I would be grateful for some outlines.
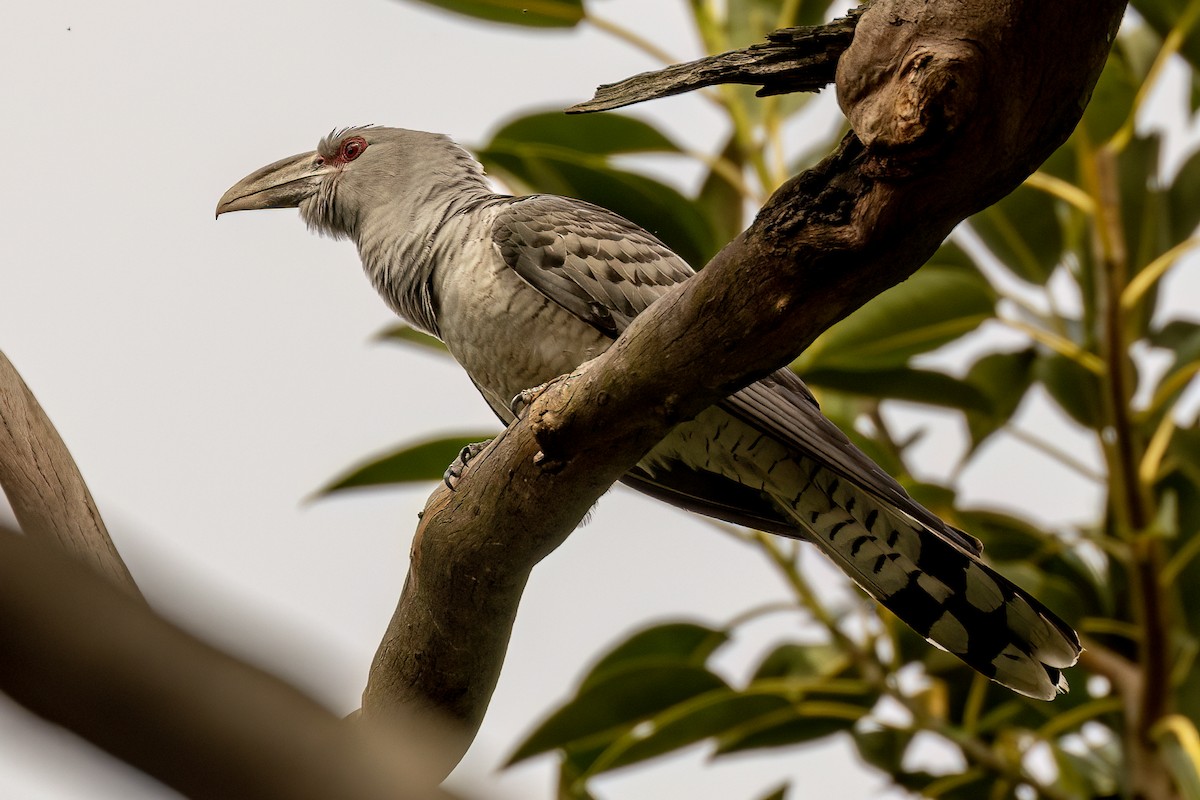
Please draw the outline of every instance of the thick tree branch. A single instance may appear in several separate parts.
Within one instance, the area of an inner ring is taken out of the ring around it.
[[[778,190],[748,230],[728,245],[702,272],[642,314],[607,352],[550,386],[517,424],[473,462],[454,494],[441,490],[431,499],[415,539],[406,589],[373,666],[363,705],[367,716],[387,715],[393,707],[413,701],[448,711],[472,730],[481,718],[499,673],[515,611],[530,569],[568,535],[595,500],[673,426],[752,380],[788,362],[829,325],[919,268],[958,222],[1010,192],[1067,138],[1082,113],[1123,13],[1125,0],[1011,0],[878,0],[860,18],[853,43],[838,62],[838,98],[854,130],[831,157]]]
[[[24,532],[29,536],[50,541],[127,592],[140,597],[140,592],[111,540],[91,495],[74,461],[58,433],[10,361],[0,352],[0,483]]]
[[[434,788],[439,777],[431,753],[439,740],[425,726],[419,735],[398,739],[389,731],[349,725],[286,683],[217,651],[164,621],[145,606],[41,543],[0,527],[0,689],[38,715],[66,727],[105,750],[192,798],[388,798],[450,798]]]

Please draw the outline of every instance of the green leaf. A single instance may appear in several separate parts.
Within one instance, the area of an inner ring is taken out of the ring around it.
[[[532,27],[574,27],[584,16],[582,0],[420,0],[425,3],[463,15],[494,22]]]
[[[776,694],[793,699],[788,705],[730,727],[718,735],[718,754],[751,749],[777,747],[824,737],[834,732],[848,730],[878,702],[878,691],[867,683],[848,674],[854,663],[840,647],[830,644],[797,644],[787,643],[776,648],[763,659],[745,692]]]
[[[743,48],[762,41],[766,33],[778,28],[796,24],[792,19],[779,24],[780,12],[780,3],[776,0],[728,0],[726,7],[726,37],[731,48]]]
[[[716,169],[710,169],[697,197],[697,204],[707,215],[716,240],[727,243],[742,231],[744,224],[746,199],[739,188],[729,181],[726,176]],[[740,173],[744,171],[744,161],[736,136],[731,135],[719,157],[731,163]]]
[[[680,152],[680,148],[652,125],[632,117],[616,113],[568,115],[559,110],[527,114],[508,122],[495,132],[484,150],[499,149],[509,150],[536,147],[557,148],[582,154],[603,155],[655,152]]]
[[[643,227],[659,238],[690,264],[702,267],[719,247],[706,216],[697,205],[669,186],[641,175],[608,166],[602,157],[535,146],[484,149],[477,154],[491,172],[504,175],[534,192],[562,195],[584,200],[609,209]]]
[[[820,369],[866,370],[903,367],[911,356],[938,348],[972,331],[994,314],[995,293],[978,273],[939,263],[929,263],[905,282],[888,290],[824,333],[793,363],[793,368],[804,374]]]
[[[589,791],[586,783],[582,776],[595,760],[604,751],[606,744],[594,747],[568,748],[563,750],[560,766],[558,800],[597,800]]]
[[[649,230],[695,267],[703,266],[724,240],[717,237],[707,212],[673,188],[651,178],[616,167],[610,160],[610,156],[639,152],[678,152],[678,147],[654,127],[635,118],[614,114],[568,116],[560,113],[537,112],[505,124],[476,155],[487,168],[527,191],[575,197],[610,209]]]
[[[1083,426],[1097,431],[1103,424],[1102,387],[1096,375],[1073,360],[1056,353],[1040,355],[1035,366],[1035,374],[1058,404],[1070,417]]]
[[[1200,324],[1184,320],[1173,320],[1160,329],[1151,333],[1149,338],[1152,345],[1172,351],[1174,358],[1172,363],[1160,380],[1156,388],[1156,394],[1168,386],[1174,385],[1174,388],[1166,392],[1162,398],[1164,408],[1169,408],[1192,380],[1179,375],[1186,370],[1194,369],[1200,360]]]
[[[1166,206],[1164,194],[1158,188],[1156,175],[1160,161],[1161,137],[1156,134],[1134,137],[1121,152],[1118,161],[1118,186],[1125,237],[1131,265],[1136,272],[1175,243],[1170,236],[1170,212]]]
[[[867,763],[889,774],[899,774],[905,753],[914,736],[914,731],[892,727],[870,728],[856,728],[853,732],[853,739],[860,755]]]
[[[1031,386],[1034,378],[1033,368],[1036,361],[1036,351],[1032,348],[1021,351],[989,354],[979,359],[969,370],[964,381],[975,388],[987,399],[987,408],[983,411],[968,409],[966,417],[971,440],[971,452],[975,451],[986,439],[1009,422]]]
[[[824,22],[826,10],[833,4],[820,1],[781,3],[777,0],[729,0],[725,3],[724,34],[717,42],[721,50],[738,49],[763,42],[770,31],[800,25],[816,25]],[[762,123],[768,108],[773,108],[778,118],[786,118],[812,101],[816,93],[797,92],[774,96],[767,102],[755,96],[758,87],[746,86],[723,87],[735,95],[746,116],[755,124]],[[845,6],[838,6],[839,12]]]
[[[779,28],[820,24],[824,22],[828,8],[835,6],[840,10],[847,6],[843,3],[832,3],[825,0],[804,0],[787,4],[774,0],[727,0],[725,18],[726,36],[732,48],[745,47],[762,41],[768,33]],[[790,14],[783,16],[784,7],[790,9]]]
[[[613,741],[656,713],[706,692],[729,688],[723,680],[702,667],[676,664],[636,663],[624,669],[608,671],[604,678],[584,689],[541,724],[516,750],[508,761],[510,765],[552,749],[569,746],[575,748]]]
[[[1183,799],[1188,800],[1200,800],[1200,736],[1193,721],[1178,714],[1171,714],[1155,725],[1154,734],[1159,738],[1161,751]]]
[[[1133,138],[1121,152],[1117,161],[1121,217],[1130,267],[1130,277],[1139,272],[1155,258],[1177,243],[1171,236],[1171,212],[1167,205],[1168,195],[1156,184],[1161,141],[1157,134]],[[1152,320],[1158,297],[1157,283],[1125,317],[1125,324],[1135,339],[1145,335]]]
[[[989,560],[998,561],[1024,561],[1033,559],[1053,545],[1058,545],[1058,540],[1043,530],[1019,518],[1002,512],[973,509],[956,511],[955,523],[982,541]]]
[[[1064,750],[1059,744],[1050,744],[1059,774],[1058,783],[1072,797],[1114,797],[1119,795],[1120,787],[1119,767],[1109,763],[1090,748],[1084,753],[1080,753]]]
[[[789,707],[737,726],[718,737],[717,756],[749,750],[790,746],[826,737],[832,734],[852,729],[856,722],[869,712],[870,707],[842,701],[806,700]]]
[[[946,240],[938,249],[926,265],[958,269],[968,273],[977,273],[979,268],[972,256],[953,240]]]
[[[1149,26],[1161,37],[1165,38],[1182,16],[1188,4],[1180,0],[1131,0],[1131,6],[1136,9]],[[1180,53],[1189,63],[1193,69],[1200,69],[1200,37],[1196,37],[1194,27],[1190,35],[1185,36],[1181,42]]]
[[[1200,630],[1200,552],[1197,548],[1200,537],[1200,428],[1193,425],[1176,431],[1169,446],[1163,476],[1156,482],[1155,491],[1161,505],[1170,496],[1179,535],[1163,543],[1169,548],[1167,564],[1171,575],[1163,574],[1163,578],[1177,596],[1173,606],[1179,611],[1180,623],[1174,633],[1176,641],[1175,673],[1181,684],[1176,691],[1175,700],[1178,710],[1193,719],[1200,719],[1200,669],[1188,666],[1188,661],[1194,658],[1194,637]],[[1193,653],[1186,655],[1185,647]]]
[[[785,800],[785,797],[790,785],[785,783],[775,790],[764,796],[759,800]]]
[[[383,456],[374,458],[358,465],[316,492],[319,497],[348,489],[384,485],[441,480],[447,467],[457,458],[463,447],[495,437],[495,432],[461,434],[412,444]]]
[[[904,480],[904,487],[914,499],[936,514],[945,516],[954,506],[957,492],[950,486],[911,479]],[[906,449],[909,443],[905,442],[900,445]]]
[[[1167,200],[1166,205],[1170,220],[1170,228],[1173,241],[1180,242],[1185,240],[1195,233],[1200,220],[1200,149],[1194,150],[1180,168],[1167,191]]]
[[[757,681],[778,678],[816,678],[833,677],[844,672],[850,663],[847,655],[840,647],[830,644],[820,644],[804,645],[786,643],[777,647],[766,656],[755,671],[753,680]]]
[[[922,794],[942,800],[980,800],[994,795],[996,779],[992,774],[979,768],[974,768],[960,774],[956,773],[939,776],[921,787]],[[997,795],[1006,799],[1016,796],[1011,794]]]
[[[867,371],[844,369],[816,369],[803,375],[804,380],[811,385],[878,399],[902,400],[987,414],[993,409],[986,396],[977,388],[969,383],[940,372],[903,367]]]
[[[668,623],[648,628],[635,633],[612,649],[598,661],[581,681],[580,689],[584,690],[604,681],[611,672],[626,669],[632,664],[647,662],[662,664],[675,663],[683,665],[702,666],[713,651],[729,640],[728,632],[693,623]]]
[[[1175,319],[1169,321],[1149,334],[1148,338],[1151,345],[1177,352],[1186,352],[1185,361],[1191,361],[1195,349],[1200,346],[1196,341],[1200,333],[1200,323],[1189,320]]]
[[[584,776],[588,777],[681,749],[790,706],[789,699],[779,694],[740,693],[723,689],[700,695],[673,707],[637,726],[615,741],[595,760]]]
[[[1194,424],[1189,427],[1182,427],[1175,430],[1168,447],[1169,466],[1178,469],[1190,480],[1200,486],[1200,428]],[[1196,535],[1200,535],[1200,531],[1190,527],[1186,527],[1182,530],[1196,531]]]
[[[376,338],[381,341],[387,341],[416,346],[423,349],[437,352],[444,355],[450,354],[443,342],[432,336],[417,330],[405,323],[400,323],[381,331]]]
[[[1022,185],[998,202],[970,218],[970,224],[998,260],[1014,274],[1033,284],[1044,285],[1063,256],[1063,244],[1061,228],[1058,217],[1058,201],[1041,191]]]
[[[1119,47],[1115,47],[1106,62],[1081,121],[1081,131],[1074,136],[1085,134],[1093,144],[1106,142],[1125,122],[1132,110],[1134,101],[1142,79],[1135,73],[1133,65]]]

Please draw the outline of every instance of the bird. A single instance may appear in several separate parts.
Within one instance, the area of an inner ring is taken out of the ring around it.
[[[545,194],[514,196],[495,193],[476,158],[446,135],[397,128],[367,126],[338,129],[321,138],[315,150],[279,160],[247,175],[220,198],[216,213],[295,207],[311,231],[355,243],[366,275],[388,306],[411,326],[440,339],[505,425],[516,419],[513,399],[601,354],[638,314],[695,271],[653,234],[613,212],[581,200]],[[1081,651],[1078,636],[1068,624],[981,559],[982,543],[924,508],[821,413],[816,398],[796,374],[784,367],[675,426],[621,481],[661,500],[726,521],[811,542],[873,598],[919,634],[994,681],[1027,697],[1048,700],[1069,689],[1063,670],[1075,664]]]

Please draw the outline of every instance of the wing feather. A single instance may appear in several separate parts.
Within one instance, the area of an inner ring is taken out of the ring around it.
[[[533,287],[606,334],[616,336],[669,287],[688,278],[694,271],[654,235],[608,210],[580,201],[545,195],[537,195],[512,201],[498,214],[492,233],[505,263]],[[608,312],[597,312],[596,303]]]
[[[540,293],[614,339],[642,312],[673,286],[695,274],[691,267],[652,234],[612,212],[585,202],[545,194],[510,200],[497,216],[492,235],[506,264]],[[724,410],[875,496],[881,501],[921,523],[960,548],[976,555],[983,550],[978,540],[950,526],[912,499],[895,480],[881,470],[820,412],[817,401],[798,376],[785,368],[739,391],[719,404]],[[631,473],[629,483],[677,505],[737,522],[755,522],[768,531],[791,527],[769,501],[728,480],[714,476],[698,479],[694,471],[680,464],[680,469],[650,476],[642,472]],[[720,499],[714,482],[732,484]]]

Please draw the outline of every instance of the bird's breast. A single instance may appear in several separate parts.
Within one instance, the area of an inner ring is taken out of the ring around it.
[[[612,340],[533,288],[508,267],[492,244],[490,234],[465,241],[460,255],[438,280],[438,316],[442,337],[453,356],[469,374],[494,410],[507,420],[510,401],[517,393],[562,375],[606,349]]]

